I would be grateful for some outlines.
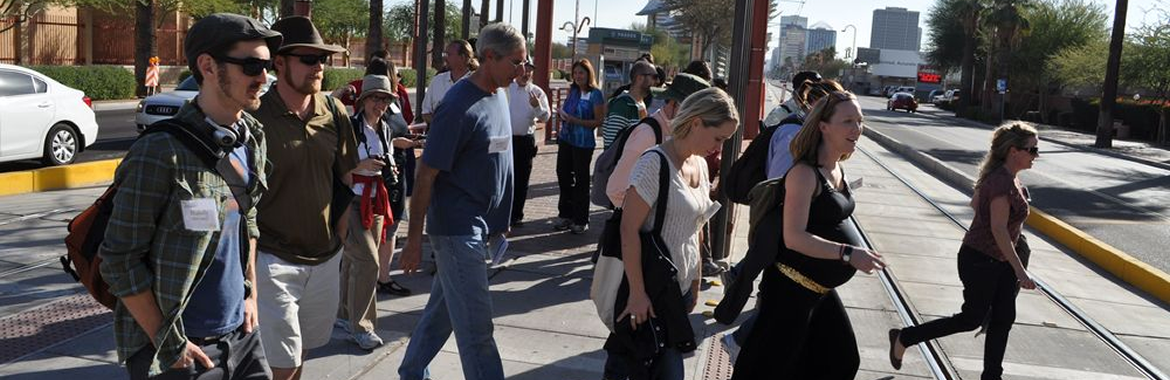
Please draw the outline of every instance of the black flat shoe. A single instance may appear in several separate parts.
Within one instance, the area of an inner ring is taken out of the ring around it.
[[[412,291],[402,286],[395,281],[391,280],[387,282],[378,282],[378,291],[398,296],[408,296],[412,294]]]
[[[902,359],[895,357],[894,348],[895,350],[895,344],[900,341],[900,337],[901,329],[890,329],[888,334],[889,334],[890,345],[889,352],[889,357],[890,363],[895,370],[900,370],[902,363]]]

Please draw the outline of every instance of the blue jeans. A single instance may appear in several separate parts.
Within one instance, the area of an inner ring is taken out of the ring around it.
[[[488,285],[487,270],[485,260],[488,254],[485,244],[485,237],[480,233],[468,236],[429,236],[439,270],[436,275],[429,298],[422,317],[411,336],[404,359],[398,371],[402,380],[419,380],[429,377],[428,366],[454,331],[465,380],[500,380],[504,378],[501,361],[493,335],[492,306]]]

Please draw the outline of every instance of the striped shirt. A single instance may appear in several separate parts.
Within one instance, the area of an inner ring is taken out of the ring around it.
[[[100,270],[113,295],[122,298],[151,290],[164,319],[154,344],[157,348],[149,373],[153,376],[172,366],[179,358],[188,340],[181,317],[196,284],[214,261],[220,236],[220,227],[210,231],[192,231],[185,227],[181,200],[212,199],[219,210],[218,221],[225,222],[229,203],[233,195],[226,182],[196,155],[168,133],[153,133],[139,138],[131,147],[116,172],[115,181],[121,184],[113,200],[113,208],[99,254],[102,259]],[[114,331],[119,360],[124,361],[152,342],[124,305],[120,301],[114,309]],[[246,143],[253,152],[250,165],[256,173],[267,173],[265,135],[260,123],[245,112],[242,121],[250,135]],[[206,116],[192,102],[182,107],[175,117],[193,125],[205,123]],[[256,207],[244,212],[247,235],[241,239],[253,239],[259,235]],[[254,175],[249,191],[255,205],[268,186],[264,175]],[[249,267],[248,253],[239,256],[245,272]]]
[[[608,149],[612,144],[620,132],[634,125],[647,115],[645,104],[641,101],[634,99],[628,92],[614,98],[609,102],[608,111],[604,120],[602,128],[603,142],[603,148]]]

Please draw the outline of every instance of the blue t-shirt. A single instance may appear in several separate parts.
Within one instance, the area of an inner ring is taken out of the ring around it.
[[[444,97],[443,103],[435,113],[422,159],[425,164],[440,171],[435,181],[426,225],[428,234],[439,236],[464,236],[502,233],[508,228],[513,194],[513,170],[511,136],[511,123],[506,94],[501,91],[490,93],[483,91],[470,80],[464,80],[455,84]]]
[[[186,336],[203,338],[222,335],[236,330],[244,321],[244,308],[245,282],[241,258],[241,228],[242,216],[239,208],[233,196],[229,196],[228,209],[222,224],[220,236],[214,260],[193,292],[182,316]],[[251,182],[247,149],[247,145],[236,148],[230,155],[234,165],[239,165],[245,183]]]
[[[573,85],[568,96],[564,102],[562,108],[565,112],[577,118],[591,120],[595,119],[594,108],[605,104],[604,96],[599,89],[593,89],[583,94],[577,86]],[[563,141],[574,147],[592,149],[596,147],[595,130],[581,125],[568,123],[563,121],[558,136],[558,140]]]

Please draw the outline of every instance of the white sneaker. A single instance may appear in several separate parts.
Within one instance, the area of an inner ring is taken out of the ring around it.
[[[364,332],[350,335],[350,340],[355,343],[361,348],[365,350],[371,350],[384,344],[383,340],[377,335],[372,332]]]
[[[728,353],[732,364],[736,362],[740,349],[739,345],[735,341],[734,336],[729,333],[724,335],[721,339],[723,346],[724,350]]]

